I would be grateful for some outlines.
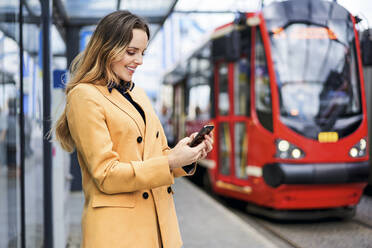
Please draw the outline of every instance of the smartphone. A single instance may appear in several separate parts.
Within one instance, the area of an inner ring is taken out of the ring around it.
[[[191,142],[189,145],[190,147],[194,147],[201,143],[204,139],[204,135],[206,135],[210,133],[214,128],[214,126],[212,125],[207,125],[201,128],[201,129],[195,137]]]

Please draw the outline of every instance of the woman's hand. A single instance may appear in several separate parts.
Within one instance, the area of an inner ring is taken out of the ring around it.
[[[168,157],[169,165],[171,169],[177,168],[194,163],[195,162],[206,157],[208,153],[212,150],[213,146],[213,134],[206,135],[204,140],[198,146],[190,148],[189,144],[198,133],[193,133],[190,137],[186,137],[179,141],[177,145],[169,151]]]

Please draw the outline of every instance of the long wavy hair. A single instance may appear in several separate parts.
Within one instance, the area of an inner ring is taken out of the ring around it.
[[[66,86],[65,93],[66,95],[76,86],[81,83],[112,86],[112,84],[117,84],[121,81],[113,71],[111,66],[113,62],[121,58],[124,54],[126,49],[133,37],[132,29],[140,29],[146,32],[149,40],[150,34],[148,26],[143,19],[127,11],[115,11],[101,19],[96,28],[85,50],[78,55],[72,62],[70,68],[70,79]],[[71,136],[67,120],[65,107],[63,112],[53,127],[55,131],[55,137],[65,151],[71,152],[75,149],[75,144]]]

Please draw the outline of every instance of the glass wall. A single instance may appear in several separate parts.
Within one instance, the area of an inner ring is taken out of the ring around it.
[[[34,17],[41,17],[41,10],[40,1],[26,1],[27,7],[23,8],[24,21],[22,30],[23,34],[23,104],[24,114],[24,168],[25,188],[25,235],[26,247],[42,247],[43,241],[43,179],[43,166],[42,111],[42,60],[41,56],[42,40],[40,18]],[[32,21],[25,17],[34,16]]]
[[[40,20],[41,10],[40,1],[24,1],[23,12],[24,23],[20,29],[19,16],[20,1],[6,0],[0,2],[0,125],[0,247],[21,247],[22,233],[22,213],[24,213],[24,229],[25,247],[43,247],[43,170],[42,107],[42,86],[41,45],[41,25]],[[22,174],[24,178],[24,199],[21,194],[21,186]],[[22,129],[24,134],[24,142],[22,146],[20,140]],[[22,116],[25,124],[21,126],[21,116]],[[21,29],[23,37],[21,42],[20,30]],[[24,103],[21,109],[21,97]],[[25,170],[20,170],[23,163]],[[21,51],[23,56],[23,61],[21,61]],[[21,83],[23,87],[23,93],[21,89]]]
[[[20,179],[20,154],[19,133],[20,129],[18,120],[19,114],[19,99],[20,79],[19,62],[20,56],[19,51],[19,24],[17,21],[19,10],[19,1],[1,1],[0,13],[4,18],[0,18],[0,247],[20,247]]]

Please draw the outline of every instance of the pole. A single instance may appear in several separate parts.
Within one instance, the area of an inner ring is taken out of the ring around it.
[[[44,204],[44,247],[53,248],[53,229],[52,196],[52,145],[46,137],[51,127],[51,51],[51,30],[52,8],[52,0],[44,0],[40,1],[42,6],[42,51],[43,91],[43,167],[43,180],[44,184],[43,188]]]

